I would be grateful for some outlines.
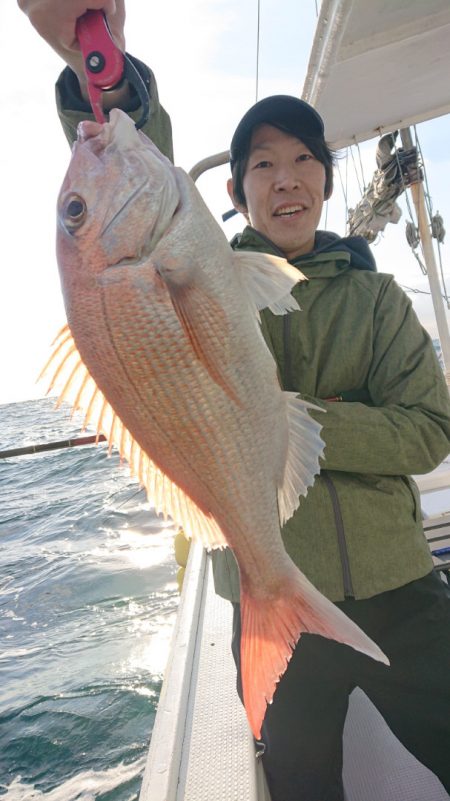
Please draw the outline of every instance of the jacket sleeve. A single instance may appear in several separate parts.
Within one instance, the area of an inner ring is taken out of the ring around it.
[[[322,437],[326,445],[322,466],[329,470],[390,475],[420,474],[432,471],[450,452],[450,398],[447,386],[430,338],[418,321],[410,300],[392,278],[380,292],[374,314],[373,356],[368,377],[368,389],[374,406],[356,402],[340,402],[318,403],[326,408],[326,414],[313,412],[314,417],[323,424]]]
[[[77,126],[80,121],[87,119],[94,119],[90,105],[84,101],[80,94],[78,80],[75,73],[67,66],[61,74],[56,84],[56,101],[58,114],[66,137],[71,146],[77,137]],[[134,57],[130,57],[146,84],[150,99],[150,111],[149,118],[142,130],[171,161],[173,161],[173,147],[170,117],[161,105],[159,101],[157,86],[153,72],[142,62]],[[141,112],[141,107],[136,93],[129,108],[124,109],[135,121],[139,119]]]

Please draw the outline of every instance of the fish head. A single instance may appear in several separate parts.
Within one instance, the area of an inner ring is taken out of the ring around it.
[[[170,224],[179,204],[179,194],[173,166],[144,135],[136,130],[133,122],[123,111],[112,109],[109,122],[102,124],[86,120],[78,126],[78,138],[73,148],[70,164],[59,195],[57,210],[57,254],[64,295],[75,284],[81,283],[84,287],[101,285],[108,271],[115,272],[116,278],[121,274],[118,268],[142,262],[153,250]]]

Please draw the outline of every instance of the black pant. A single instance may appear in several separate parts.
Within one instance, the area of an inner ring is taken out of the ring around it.
[[[355,686],[359,686],[377,707],[396,736],[415,757],[435,773],[450,794],[450,588],[434,572],[423,578],[396,589],[365,600],[347,600],[337,605],[377,643],[389,658],[391,665],[387,667],[343,645],[316,635],[303,635],[276,690],[273,703],[267,707],[261,738],[265,745],[263,761],[272,801],[342,801],[342,738],[349,696]],[[238,691],[242,700],[239,666],[240,624],[240,606],[235,603],[232,648],[238,671]]]

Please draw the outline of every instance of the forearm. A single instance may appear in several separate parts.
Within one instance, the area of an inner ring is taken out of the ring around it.
[[[67,67],[61,74],[56,85],[56,100],[59,118],[70,145],[76,140],[78,123],[82,120],[93,116],[89,102],[83,97],[78,79],[74,72]],[[165,155],[173,161],[172,135],[170,117],[159,102],[156,80],[151,70],[144,64],[136,59],[132,59],[146,85],[150,100],[150,113],[149,118],[142,130],[156,145]],[[136,121],[141,115],[141,109],[139,99],[136,93],[128,85],[124,88],[104,93],[104,107],[106,111],[112,107],[117,107],[127,112]]]
[[[100,11],[105,14],[111,35],[116,45],[124,52],[126,48],[124,31],[125,19],[125,0],[40,0],[17,0],[19,6],[39,34],[68,65],[57,82],[56,93],[58,112],[65,133],[70,145],[76,140],[78,123],[92,115],[88,94],[83,59],[77,36],[77,21],[88,9]],[[156,82],[152,72],[137,59],[133,59],[147,87],[150,100],[150,114],[148,122],[143,130],[166,156],[173,160],[172,137],[169,117],[159,102]],[[103,93],[103,108],[107,112],[113,108],[120,108],[128,113],[136,121],[142,116],[138,96],[126,80],[119,87]]]
[[[450,403],[448,390],[430,339],[419,323],[409,300],[392,280],[380,294],[374,314],[374,335],[371,345],[373,353],[367,377],[367,399],[349,397],[345,399],[363,402],[326,402],[327,413],[323,415],[323,438],[326,444],[324,464],[330,469],[352,472],[392,475],[422,474],[433,470],[450,452]]]
[[[445,458],[449,451],[449,421],[447,417],[440,417],[438,413],[426,412],[418,408],[408,409],[397,406],[378,408],[359,403],[325,403],[326,413],[312,412],[313,416],[323,425],[321,435],[326,445],[322,466],[326,469],[341,471],[390,475],[419,474],[431,471]]]

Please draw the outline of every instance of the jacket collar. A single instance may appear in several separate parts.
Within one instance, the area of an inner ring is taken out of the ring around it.
[[[309,254],[302,255],[291,261],[293,264],[308,273],[308,277],[313,277],[314,270],[308,271],[308,267],[316,269],[320,265],[324,265],[317,272],[324,278],[323,268],[327,265],[326,274],[334,264],[333,274],[340,269],[354,269],[376,271],[376,263],[372,253],[365,239],[359,236],[343,237],[328,231],[316,231],[314,250]],[[242,233],[235,236],[231,241],[231,246],[235,249],[253,250],[260,252],[264,252],[283,257],[284,255],[275,244],[251,226],[246,226]]]

